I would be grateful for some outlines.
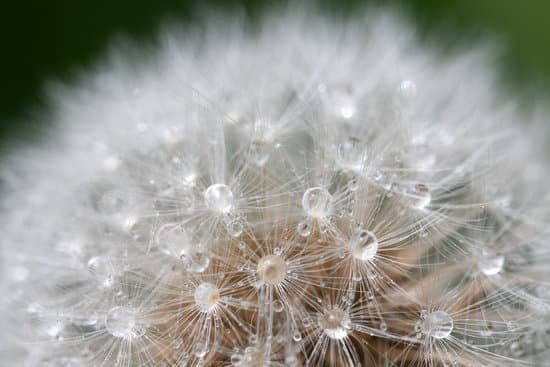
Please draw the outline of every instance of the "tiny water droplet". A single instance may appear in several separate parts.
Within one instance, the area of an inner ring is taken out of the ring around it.
[[[280,300],[276,300],[272,302],[273,310],[276,312],[280,312],[284,310],[284,305]]]
[[[374,258],[377,253],[379,244],[375,234],[367,230],[361,229],[357,229],[352,235],[349,242],[349,248],[354,258],[361,261],[368,261]]]
[[[210,258],[208,252],[202,246],[191,250],[185,250],[181,253],[180,258],[184,265],[185,270],[189,272],[196,273],[201,273],[205,271],[208,267],[210,263]]]
[[[234,205],[234,195],[228,185],[217,183],[210,186],[205,190],[204,195],[205,203],[206,207],[212,211],[220,213],[226,213],[232,210]]]

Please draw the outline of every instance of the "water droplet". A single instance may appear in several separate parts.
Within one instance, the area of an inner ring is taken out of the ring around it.
[[[282,312],[284,309],[284,305],[280,300],[277,300],[273,301],[272,305],[275,312]]]
[[[202,312],[209,312],[213,310],[218,302],[220,297],[220,293],[218,288],[212,283],[205,282],[198,285],[195,290],[194,295],[194,299],[196,304]]]
[[[193,347],[193,351],[194,355],[198,358],[202,358],[207,354],[209,349],[207,343],[205,342],[197,342],[199,343],[195,343]]]
[[[319,325],[323,330],[324,332],[329,338],[339,340],[345,338],[351,330],[351,322],[348,314],[344,311],[335,307],[334,309],[326,310],[319,320]]]
[[[405,190],[404,194],[406,195],[414,208],[422,210],[423,209],[430,205],[432,198],[430,190],[426,185],[422,184],[417,184]]]
[[[302,340],[302,334],[301,336],[300,332],[296,331],[293,335],[292,337],[295,342],[298,342]]]
[[[201,273],[205,271],[209,265],[210,261],[209,255],[207,251],[204,247],[200,246],[196,248],[191,250],[185,250],[181,253],[180,258],[183,262],[185,270],[189,272],[197,273]]]
[[[404,96],[409,98],[412,97],[416,96],[417,92],[417,87],[415,82],[411,80],[402,80],[400,84],[399,89],[400,93]]]
[[[137,312],[133,307],[113,307],[107,314],[105,320],[105,326],[107,331],[116,338],[131,339],[141,337],[146,333],[146,326],[137,318]]]
[[[332,213],[333,198],[327,190],[323,188],[319,187],[313,187],[306,190],[302,198],[302,206],[305,212],[310,216],[314,218],[322,218]]]
[[[243,226],[241,222],[237,220],[235,220],[227,224],[227,230],[229,234],[233,237],[238,237],[242,234],[243,230]]]
[[[449,315],[446,311],[439,310],[427,314],[425,318],[422,323],[422,330],[427,336],[432,337],[438,339],[443,339],[448,337],[451,333],[453,329],[454,325],[453,319]]]
[[[377,239],[375,235],[371,232],[363,229],[357,229],[352,235],[349,242],[349,247],[354,258],[361,261],[368,261],[374,258],[377,253],[379,244]]]
[[[267,163],[270,157],[270,151],[271,146],[266,142],[262,140],[255,140],[251,143],[249,155],[251,159],[257,166],[262,167]]]
[[[337,154],[337,160],[340,165],[345,168],[355,171],[360,171],[364,166],[364,164],[367,159],[367,155],[366,150],[363,143],[358,139],[354,137],[350,137],[344,142],[338,145]]]
[[[205,204],[207,208],[215,212],[222,213],[226,213],[232,210],[234,205],[234,196],[231,190],[227,185],[218,183],[210,186],[205,190],[204,194]]]
[[[181,225],[177,224],[165,224],[159,228],[155,236],[155,242],[161,252],[167,255],[176,257],[181,255],[181,249],[189,247],[189,238],[186,232]]]
[[[310,234],[311,236],[311,225],[307,222],[299,222],[297,226],[297,231],[299,235],[303,237],[308,237]]]
[[[287,264],[280,256],[276,255],[266,255],[260,259],[257,265],[257,273],[260,279],[264,282],[271,285],[276,285],[282,282],[286,276],[287,272]]]
[[[505,260],[504,256],[497,254],[491,253],[484,250],[478,262],[478,266],[482,273],[488,276],[496,275],[496,274],[500,273],[503,269],[504,264]]]

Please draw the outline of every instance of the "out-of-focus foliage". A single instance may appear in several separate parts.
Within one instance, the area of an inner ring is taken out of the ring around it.
[[[0,43],[2,47],[0,62],[0,136],[4,137],[17,125],[12,121],[17,121],[26,114],[40,103],[44,83],[48,80],[62,80],[68,78],[80,69],[87,67],[101,54],[114,36],[123,35],[141,39],[149,39],[164,18],[191,20],[197,11],[195,2],[188,0],[161,0],[157,1],[135,0],[110,0],[82,1],[55,0],[45,2],[8,0],[0,3]],[[367,3],[385,3],[392,2],[405,9],[427,37],[443,37],[451,47],[458,40],[484,39],[488,34],[499,38],[509,48],[504,57],[504,69],[506,78],[523,87],[537,85],[539,91],[550,83],[550,48],[545,45],[550,31],[546,15],[550,13],[550,2],[543,0],[518,1],[510,0],[497,1],[487,0],[438,0],[382,1],[378,0]],[[210,0],[201,2],[201,8],[238,7],[252,17],[275,1],[233,0]],[[331,1],[323,0],[322,4],[330,11],[339,12],[353,11],[357,6],[363,6],[364,1],[352,0]]]

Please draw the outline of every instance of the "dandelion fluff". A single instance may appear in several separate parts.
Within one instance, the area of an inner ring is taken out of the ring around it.
[[[521,123],[530,118],[499,94],[489,57],[475,50],[463,50],[443,59],[415,40],[409,27],[385,13],[373,12],[338,21],[298,11],[263,17],[256,29],[215,17],[196,29],[164,31],[152,55],[143,58],[140,49],[113,52],[111,59],[70,86],[53,89],[51,120],[40,145],[14,148],[2,161],[2,301],[1,359],[12,366],[426,366],[502,366],[544,361],[548,354],[549,294],[548,197],[538,184],[547,180],[545,167],[532,143],[534,134]]]

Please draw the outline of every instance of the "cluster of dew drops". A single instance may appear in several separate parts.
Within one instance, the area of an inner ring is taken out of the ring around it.
[[[204,214],[204,218],[213,218],[224,227],[229,238],[243,251],[247,245],[244,241],[237,241],[253,225],[245,220],[246,216],[239,213],[239,198],[230,185],[222,182],[214,182],[201,189],[202,206],[208,214]],[[331,230],[324,227],[329,218],[343,209],[335,207],[337,201],[326,186],[311,186],[304,189],[297,205],[303,213],[303,218],[289,224],[295,234],[304,240],[320,231]],[[138,306],[118,305],[107,311],[104,321],[105,329],[112,337],[128,341],[135,341],[146,336],[148,325],[139,315]],[[280,253],[280,249],[276,248],[257,259],[253,269],[247,269],[254,273],[258,295],[263,294],[261,288],[277,287],[289,276],[289,265]],[[453,332],[453,319],[444,309],[422,310],[412,331],[419,339],[425,336],[435,339],[446,339]],[[348,312],[344,307],[329,307],[314,320],[324,336],[333,341],[345,340],[354,328]],[[367,264],[376,258],[380,244],[376,234],[370,229],[357,225],[349,237],[347,250],[354,260]],[[412,207],[420,211],[428,207],[432,199],[430,190],[424,183],[416,183],[411,187],[399,188],[392,182],[385,182],[382,173],[376,171],[371,181],[380,183],[388,198],[403,189]],[[188,274],[206,274],[213,261],[206,244],[195,244],[177,250],[176,256]],[[351,137],[336,146],[336,159],[351,172],[359,170],[365,166],[368,154],[360,138]],[[212,281],[203,281],[194,285],[192,299],[200,313],[207,315],[216,313],[220,307],[222,290]],[[272,357],[263,356],[264,350],[259,341],[260,337],[252,331],[248,338],[248,345],[235,347],[230,356],[230,363],[235,366],[256,366],[259,360]],[[190,357],[208,366],[207,355],[216,348],[210,339],[203,342],[194,341]],[[502,256],[487,255],[480,260],[481,270],[487,275],[497,274],[502,270],[504,261]],[[261,142],[253,142],[248,153],[251,160],[258,166],[264,166],[270,158],[269,151]],[[342,119],[352,118],[356,108],[348,101],[341,102],[335,109]],[[353,193],[358,189],[364,178],[352,174],[346,179],[345,190]],[[159,233],[177,236],[182,227],[169,223],[156,229]],[[270,299],[270,310],[276,314],[282,313],[288,305],[280,299]],[[404,80],[399,87],[404,95],[416,94],[416,85],[411,80]],[[100,267],[108,267],[98,255],[88,261],[88,267],[96,273]],[[288,332],[294,342],[299,344],[305,336],[297,328]],[[136,224],[137,218],[124,218],[124,225],[130,227]],[[382,336],[388,327],[382,319],[378,326]],[[189,174],[184,179],[185,183],[191,185],[197,177]],[[354,274],[354,281],[360,281],[359,274]],[[114,281],[112,277],[107,277],[106,284]],[[186,359],[180,356],[178,360],[182,364]],[[174,255],[171,247],[165,252]]]

